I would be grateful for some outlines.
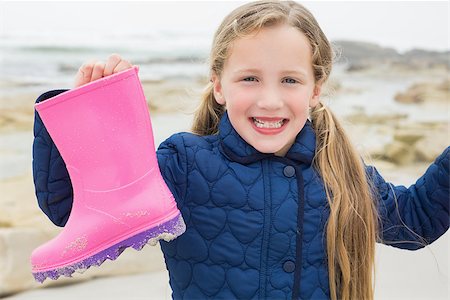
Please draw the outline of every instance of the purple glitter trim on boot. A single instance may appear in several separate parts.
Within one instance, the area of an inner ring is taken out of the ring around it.
[[[33,272],[33,275],[36,281],[42,283],[48,278],[55,280],[62,276],[70,277],[75,271],[79,272],[83,272],[92,266],[100,266],[106,259],[115,260],[126,248],[131,247],[137,250],[140,250],[147,244],[155,245],[161,239],[169,241],[174,239],[183,233],[186,229],[185,224],[180,214],[174,218],[158,226],[145,231],[120,242],[96,254],[81,261],[64,267],[42,272]]]

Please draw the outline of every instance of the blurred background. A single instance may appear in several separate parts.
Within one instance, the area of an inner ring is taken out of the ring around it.
[[[128,248],[115,262],[105,262],[101,268],[91,268],[82,275],[76,273],[73,279],[62,279],[39,286],[32,280],[29,257],[33,249],[56,235],[59,231],[38,208],[31,173],[34,101],[42,93],[52,89],[71,88],[77,70],[83,62],[93,59],[106,60],[110,54],[117,53],[140,67],[140,76],[151,111],[157,145],[173,133],[188,130],[201,90],[208,80],[207,57],[214,32],[227,13],[245,2],[212,1],[118,2],[46,2],[0,1],[0,299],[77,299],[81,297],[101,299],[170,299],[171,293],[160,248],[146,246],[140,253]],[[449,127],[450,113],[449,80],[449,1],[431,2],[364,2],[316,1],[302,3],[312,12],[336,49],[337,57],[324,99],[342,120],[352,139],[368,164],[374,164],[385,178],[395,184],[408,186],[424,173],[429,164],[450,144]],[[448,232],[429,247],[413,252],[404,251],[381,245],[377,245],[376,266],[376,299],[449,299],[449,236]]]

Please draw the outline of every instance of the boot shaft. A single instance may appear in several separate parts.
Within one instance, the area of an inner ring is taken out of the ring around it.
[[[130,183],[146,174],[151,168],[158,167],[155,152],[154,140],[148,108],[137,73],[137,68],[133,68],[117,74],[90,83],[76,90],[68,91],[46,101],[36,104],[36,109],[64,160],[70,172],[72,168],[83,174],[84,188],[90,190],[109,190],[123,186]]]

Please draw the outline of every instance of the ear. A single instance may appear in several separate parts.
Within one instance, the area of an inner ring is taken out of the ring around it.
[[[213,84],[213,91],[216,102],[221,105],[225,105],[225,100],[223,96],[222,89],[222,87],[219,76],[218,76],[214,73],[213,72],[211,79],[211,80]]]
[[[309,102],[309,106],[312,108],[316,106],[319,103],[320,99],[322,84],[322,82],[317,82],[319,83],[316,83],[314,88],[313,93]]]

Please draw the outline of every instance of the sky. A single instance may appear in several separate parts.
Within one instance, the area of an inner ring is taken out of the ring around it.
[[[109,1],[94,2],[80,1],[76,2],[62,1],[52,1],[48,2],[36,1],[29,2],[21,1],[0,1],[0,37],[28,34],[44,34],[57,36],[62,33],[92,34],[110,32],[124,33],[143,32],[148,29],[199,30],[208,32],[211,36],[225,15],[247,1],[143,1],[139,2]],[[394,48],[401,52],[414,48],[420,48],[432,50],[449,50],[449,5],[448,1],[332,1],[301,1],[311,11],[330,40],[342,39],[367,41]]]

